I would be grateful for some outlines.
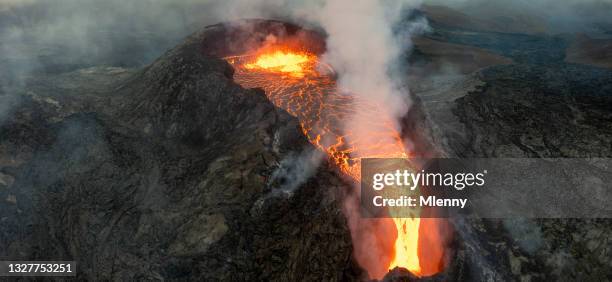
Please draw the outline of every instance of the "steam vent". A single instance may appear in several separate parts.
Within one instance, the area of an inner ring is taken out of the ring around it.
[[[554,52],[540,44],[523,53],[495,51],[489,39],[502,33],[478,29],[469,37],[429,10],[430,21],[436,32],[415,38],[413,52],[402,60],[414,67],[404,75],[405,93],[412,107],[400,119],[401,130],[390,126],[392,116],[382,105],[344,91],[338,85],[339,73],[325,59],[327,32],[275,20],[251,19],[210,25],[193,34],[144,67],[120,67],[96,66],[32,75],[24,86],[20,102],[0,124],[0,201],[0,239],[0,260],[29,261],[57,260],[76,261],[78,280],[279,281],[544,281],[554,279],[600,281],[612,277],[609,219],[364,218],[357,216],[362,158],[444,158],[611,157],[612,129],[612,69],[567,62],[564,58],[536,56],[533,52]],[[358,111],[365,125],[376,129],[363,138],[350,139],[343,126]],[[523,46],[552,39],[531,34]],[[453,73],[439,74],[448,67]]]

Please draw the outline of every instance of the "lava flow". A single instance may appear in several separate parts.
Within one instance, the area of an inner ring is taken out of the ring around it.
[[[304,77],[304,69],[301,65],[315,59],[314,56],[306,53],[295,53],[279,51],[275,51],[274,53],[260,55],[254,63],[250,63],[244,64],[244,68],[249,70],[262,69],[274,71],[275,70],[298,77]]]
[[[379,105],[357,99],[355,95],[341,92],[337,88],[332,68],[320,62],[316,55],[307,52],[286,50],[270,50],[256,54],[226,57],[227,61],[235,67],[234,80],[246,88],[262,88],[273,103],[299,119],[303,132],[311,143],[328,154],[342,172],[356,180],[360,181],[361,158],[406,158],[411,155],[406,150],[399,132],[392,126],[392,119]],[[423,220],[416,218],[393,218],[397,234],[377,234],[377,236],[393,236],[395,240],[390,262],[386,262],[384,266],[387,270],[402,266],[417,276],[432,275],[442,270],[439,262],[442,255],[429,255],[428,259],[436,262],[424,263],[419,257],[419,231]],[[360,122],[372,130],[365,136],[356,136],[346,131],[345,123],[359,110]]]

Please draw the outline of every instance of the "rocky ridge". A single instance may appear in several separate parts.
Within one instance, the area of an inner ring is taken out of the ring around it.
[[[350,238],[339,203],[345,182],[334,174],[325,161],[313,168],[313,177],[297,185],[299,189],[286,191],[281,188],[288,180],[274,173],[280,169],[292,169],[290,159],[312,149],[303,136],[295,119],[271,104],[260,90],[244,89],[232,82],[232,68],[222,60],[205,56],[200,50],[200,42],[206,38],[206,31],[194,35],[144,69],[93,68],[37,78],[30,81],[22,103],[0,127],[0,258],[43,260],[54,254],[53,259],[77,260],[79,280],[156,280],[161,279],[224,280],[296,280],[329,281],[350,279],[359,273],[352,260]]]

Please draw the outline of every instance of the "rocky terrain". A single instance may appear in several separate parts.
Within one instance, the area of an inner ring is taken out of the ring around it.
[[[426,35],[429,39],[460,44],[467,48],[482,48],[496,54],[512,59],[512,63],[499,63],[473,72],[457,71],[412,72],[409,80],[413,94],[420,101],[431,131],[432,141],[444,156],[457,157],[516,158],[527,157],[532,158],[611,157],[612,151],[612,69],[565,62],[566,39],[558,37],[523,35],[465,31],[438,26],[433,33]],[[455,219],[454,224],[459,235],[457,257],[466,259],[464,276],[476,280],[511,280],[532,281],[551,280],[574,281],[596,281],[609,280],[612,275],[611,253],[612,243],[607,236],[612,230],[609,219],[529,219],[473,220]],[[453,53],[429,54],[429,60],[454,61],[443,58]],[[598,56],[606,56],[607,52],[592,52]]]
[[[583,34],[575,36],[566,52],[566,61],[569,63],[575,63],[595,66],[605,68],[612,68],[612,39],[602,39],[592,38],[586,35]]]
[[[199,50],[203,34],[195,34],[144,69],[90,68],[31,80],[21,104],[2,125],[0,132],[0,257],[16,259],[61,259],[77,259],[79,278],[91,280],[154,280],[158,279],[315,281],[350,279],[358,270],[352,266],[350,238],[337,202],[345,184],[323,163],[312,171],[313,177],[299,184],[296,191],[283,189],[289,180],[274,171],[295,169],[289,160],[307,150],[312,150],[299,129],[297,121],[285,112],[274,107],[260,90],[245,90],[231,81],[232,69],[224,61],[203,56]]]
[[[525,13],[500,9],[500,3],[492,1],[481,1],[477,4],[459,9],[445,6],[441,3],[432,5],[424,5],[422,9],[427,15],[430,21],[439,26],[457,28],[473,31],[532,34],[543,33],[547,31],[546,23],[541,19]]]
[[[203,55],[201,43],[214,33],[204,30],[193,35],[144,68],[96,67],[57,69],[30,77],[19,93],[17,105],[0,121],[0,258],[24,259],[77,259],[80,279],[121,280],[194,280],[355,281],[363,274],[351,257],[351,241],[339,203],[347,184],[324,160],[313,160],[318,165],[296,166],[314,151],[299,129],[297,119],[274,107],[258,89],[244,89],[232,81],[232,68],[222,60]],[[606,68],[565,62],[568,42],[564,37],[522,34],[435,25],[432,32],[417,40],[414,54],[407,59],[415,67],[406,75],[416,104],[405,120],[405,136],[417,141],[419,151],[444,156],[475,157],[609,157],[612,153],[612,71]],[[455,219],[454,263],[437,280],[604,280],[612,278],[610,220],[471,220]],[[296,183],[289,176],[293,170],[309,170],[313,176]],[[388,282],[415,280],[398,269],[387,278]],[[14,88],[2,85],[3,96]]]
[[[431,124],[434,141],[448,157],[537,157],[609,157],[612,153],[612,113],[612,100],[599,94],[596,86],[579,93],[556,86],[552,88],[538,78],[545,69],[529,66],[502,66],[490,68],[474,74],[439,77],[429,83],[436,88],[427,88],[425,84],[416,94],[420,97]],[[604,280],[611,276],[610,251],[612,244],[607,235],[611,229],[609,220],[569,219],[546,219],[460,220],[454,221],[460,238],[458,256],[464,251],[471,273],[479,280],[487,277],[496,280],[522,279],[527,281],[557,279],[570,281],[579,280]],[[506,74],[499,76],[500,72],[513,72],[514,80]]]

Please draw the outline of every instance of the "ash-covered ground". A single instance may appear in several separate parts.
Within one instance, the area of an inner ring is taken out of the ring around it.
[[[203,55],[200,48],[212,29],[200,29],[186,39],[162,41],[149,34],[131,34],[143,41],[118,39],[128,45],[97,57],[85,56],[62,60],[62,47],[33,45],[23,52],[36,54],[36,64],[29,63],[33,56],[20,57],[11,52],[0,53],[0,115],[0,260],[77,260],[78,278],[90,280],[357,281],[364,273],[352,258],[351,238],[340,205],[343,192],[351,186],[324,160],[296,190],[282,190],[286,181],[273,175],[286,159],[297,158],[309,146],[295,118],[273,106],[260,89],[244,89],[232,81],[233,70],[224,60]],[[419,141],[424,150],[451,157],[612,157],[612,79],[610,39],[585,35],[526,32],[524,27],[507,30],[495,29],[476,20],[448,20],[471,18],[465,13],[429,5],[423,10],[433,29],[415,40],[414,51],[404,57],[405,77],[416,104],[405,120],[405,135]],[[611,220],[561,219],[518,219],[514,220],[456,220],[453,261],[439,278],[453,281],[492,280],[527,281],[558,280],[604,281],[612,278],[612,244],[608,235],[612,230]],[[414,279],[394,272],[387,280],[398,281]]]

